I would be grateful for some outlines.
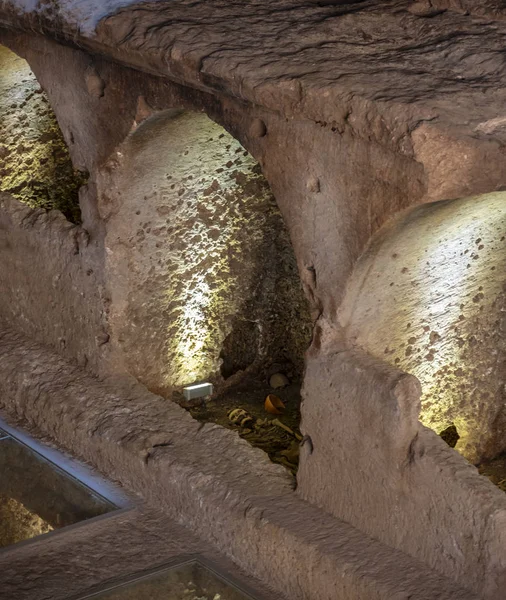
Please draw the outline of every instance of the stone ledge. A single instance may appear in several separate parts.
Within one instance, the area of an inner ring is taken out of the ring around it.
[[[216,549],[195,536],[188,529],[175,524],[164,514],[145,505],[139,504],[132,508],[81,524],[4,549],[0,554],[0,595],[3,600],[65,600],[93,592],[103,587],[120,582],[135,575],[141,575],[168,564],[172,565],[197,556],[237,580],[238,586],[255,590],[260,596],[259,600],[272,599],[272,593],[244,574],[230,561],[217,554]]]
[[[196,531],[253,576],[292,598],[314,598],[320,600],[432,600],[477,600],[477,596],[462,589],[405,555],[369,538],[349,525],[335,519],[296,497],[291,488],[290,478],[282,468],[271,464],[261,452],[250,447],[231,432],[214,425],[201,426],[180,408],[150,393],[138,384],[124,379],[98,381],[41,347],[5,329],[0,335],[0,407],[7,415],[52,438],[63,448],[72,447],[80,458],[88,461],[108,476],[120,480],[148,501],[161,507],[176,521]]]
[[[491,600],[504,600],[506,532],[503,524],[506,517],[506,496],[438,436],[418,421],[420,386],[415,378],[357,349],[348,350],[325,348],[326,352],[315,353],[307,358],[302,410],[303,432],[316,441],[312,452],[302,451],[298,475],[300,496],[388,545],[398,548]]]

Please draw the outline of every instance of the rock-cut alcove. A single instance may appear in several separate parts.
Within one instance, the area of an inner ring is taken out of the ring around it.
[[[506,262],[506,193],[499,192],[465,199],[436,202],[407,211],[383,228],[375,237],[357,265],[349,285],[340,316],[350,338],[372,355],[416,376],[422,384],[421,422],[425,425],[444,435],[453,446],[475,464],[495,457],[506,449],[506,413],[504,407],[506,376],[506,346],[504,340],[505,283],[503,275]],[[448,436],[453,430],[454,440]]]
[[[73,168],[67,147],[47,98],[26,61],[19,57],[4,46],[0,46],[0,191],[5,191],[32,207],[61,210],[67,218],[76,223],[80,220],[78,194],[79,189],[85,180],[85,174],[77,171]]]
[[[136,126],[97,177],[98,207],[105,229],[106,276],[109,298],[109,353],[112,370],[131,373],[151,390],[164,396],[179,398],[182,387],[210,380],[218,392],[246,380],[265,382],[273,371],[282,371],[292,383],[301,379],[305,351],[311,336],[311,319],[303,293],[289,236],[274,198],[257,162],[230,134],[203,113],[166,110],[151,115]],[[264,392],[258,394],[257,404],[263,406]]]
[[[100,286],[97,279],[99,268],[87,248],[89,240],[88,232],[82,229],[79,196],[87,175],[73,166],[67,144],[60,129],[61,113],[56,118],[57,106],[50,98],[50,90],[39,72],[35,73],[25,60],[5,47],[0,45],[0,320],[1,326],[16,329],[26,335],[60,351],[71,360],[94,368],[100,361],[96,340],[102,328],[103,315]],[[15,46],[21,52],[24,48]]]

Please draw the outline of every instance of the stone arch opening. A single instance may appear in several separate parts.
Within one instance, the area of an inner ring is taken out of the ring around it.
[[[440,435],[474,464],[480,464],[506,451],[506,412],[504,408],[506,349],[504,341],[505,282],[502,274],[506,265],[506,193],[497,192],[469,198],[430,203],[402,213],[376,234],[356,266],[340,311],[340,318],[350,340],[374,356],[416,376],[422,384],[420,421]]]
[[[80,188],[86,180],[86,175],[73,168],[68,149],[53,111],[44,92],[27,62],[6,47],[0,46],[0,191],[9,193],[32,208],[59,209],[73,224],[81,221],[78,193]]]
[[[195,417],[242,430],[228,420],[227,412],[238,406],[256,418],[269,417],[263,406],[270,376],[279,371],[291,384],[284,399],[290,407],[290,428],[298,427],[299,388],[306,349],[310,340],[312,323],[300,281],[290,239],[274,197],[257,161],[229,133],[205,114],[169,109],[153,114],[138,124],[97,177],[98,209],[105,226],[106,276],[110,305],[108,318],[110,327],[109,358],[112,370],[126,370],[155,392],[182,402],[182,387],[210,380],[218,393],[213,407],[189,407]],[[241,395],[233,392],[241,386]]]

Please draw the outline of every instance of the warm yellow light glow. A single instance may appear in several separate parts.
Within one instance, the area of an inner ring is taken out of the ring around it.
[[[204,282],[201,274],[196,280],[184,285],[182,311],[183,309],[182,320],[185,328],[178,332],[179,339],[177,340],[178,350],[178,356],[182,359],[178,366],[178,385],[185,381],[198,379],[205,374],[206,364],[203,355],[206,344],[210,337],[209,325],[206,320],[206,310],[211,302],[212,295],[208,285]],[[175,299],[170,290],[169,294]]]
[[[506,343],[500,329],[505,324],[502,315],[505,310],[504,285],[506,262],[506,193],[500,192],[466,199],[441,202],[420,206],[381,231],[357,266],[341,312],[342,321],[353,339],[372,354],[418,377],[423,389],[421,421],[439,433],[454,422],[461,437],[458,446],[471,457],[491,432],[503,406],[502,391],[505,382]]]
[[[56,120],[47,100],[27,62],[0,45],[0,191],[5,191],[31,206],[49,209],[57,208],[72,220],[77,222],[80,218],[78,199],[78,190],[85,180],[81,174],[74,172],[69,154]]]
[[[277,210],[270,191],[257,171],[254,159],[244,151],[240,144],[204,115],[191,114],[178,116],[174,124],[184,132],[198,130],[193,141],[183,132],[182,139],[186,141],[183,152],[184,160],[178,165],[171,164],[172,178],[182,182],[189,181],[187,187],[181,183],[181,193],[162,191],[164,203],[170,208],[172,232],[168,241],[169,261],[173,275],[167,294],[166,302],[169,309],[169,321],[167,360],[170,365],[170,385],[182,386],[188,381],[205,379],[217,373],[219,362],[219,353],[233,316],[238,313],[255,284],[254,261],[249,260],[252,248],[257,248],[261,241],[264,224],[272,215],[265,207],[272,204],[272,212]],[[230,166],[230,158],[234,159],[235,172]],[[193,183],[193,178],[198,179],[198,184]]]
[[[220,377],[224,349],[240,359],[233,366],[237,371],[248,366],[274,344],[280,332],[279,351],[303,350],[304,336],[279,331],[292,315],[299,323],[308,313],[298,285],[296,264],[278,207],[257,163],[234,138],[204,114],[191,114],[168,111],[154,115],[136,127],[111,161],[110,168],[101,170],[97,186],[103,191],[99,204],[100,215],[107,223],[107,263],[109,270],[111,309],[109,320],[112,329],[119,331],[119,345],[126,368],[158,393],[168,394],[192,381],[214,380]],[[225,341],[238,332],[242,348],[230,350]],[[307,315],[307,330],[309,335],[310,321]]]

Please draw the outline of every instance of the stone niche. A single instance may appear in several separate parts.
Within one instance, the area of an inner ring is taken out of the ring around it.
[[[301,375],[304,352],[310,341],[311,323],[288,233],[269,187],[257,163],[234,138],[204,114],[168,110],[156,113],[140,123],[99,173],[97,181],[99,215],[105,224],[105,279],[110,298],[109,321],[111,368],[131,373],[152,390],[165,395],[182,386],[209,379],[218,384],[229,378],[236,382],[243,375],[258,375],[275,363],[280,364],[296,378]]]
[[[0,325],[15,329],[56,349],[72,359],[96,372],[102,362],[97,340],[103,339],[103,328],[106,318],[101,290],[101,265],[94,252],[94,245],[88,246],[90,235],[79,224],[81,217],[78,194],[85,180],[84,173],[74,170],[69,151],[48,97],[26,61],[0,44]]]
[[[350,340],[373,356],[416,376],[422,385],[420,421],[438,433],[454,425],[460,437],[455,448],[474,463],[491,458],[506,450],[506,425],[505,396],[506,374],[505,312],[506,306],[504,272],[506,264],[506,192],[498,192],[464,199],[431,203],[406,212],[380,231],[357,264],[340,311],[340,318]]]
[[[27,62],[0,44],[0,192],[7,192],[33,208],[58,209],[72,222],[79,222],[80,216],[78,197],[78,189],[85,181],[85,174],[74,170],[67,147],[48,99],[31,70]]]
[[[204,104],[214,118],[212,98],[200,99],[162,81],[89,58],[79,51],[36,38],[34,49],[23,37],[6,36],[14,49],[27,58],[43,90],[24,61],[5,49],[4,55],[25,69],[19,76],[28,80],[46,105],[46,95],[56,115],[52,128],[67,142],[73,164],[91,175],[79,191],[80,212],[73,196],[74,213],[82,225],[72,225],[57,212],[33,211],[3,194],[0,205],[0,228],[3,265],[0,275],[7,293],[0,301],[0,320],[56,348],[96,374],[129,373],[155,392],[169,397],[174,389],[206,379],[218,385],[238,383],[243,376],[264,377],[274,365],[295,380],[301,379],[305,351],[311,339],[312,322],[302,289],[291,241],[274,197],[259,165],[235,138],[203,112]],[[170,106],[192,106],[195,100],[195,112],[184,112]],[[39,58],[50,53],[52,68]],[[17,73],[6,79],[10,91]],[[47,296],[51,311],[38,299]],[[30,277],[35,267],[40,277]]]
[[[504,327],[505,208],[506,193],[497,192],[484,195],[426,204],[404,212],[382,227],[374,236],[352,272],[338,316],[341,330],[321,319],[307,361],[303,387],[302,432],[313,441],[301,448],[297,493],[303,498],[389,545],[408,553],[477,593],[479,597],[503,600],[506,578],[506,496],[470,463],[481,464],[505,450],[504,413],[505,358]],[[454,450],[438,434],[453,424],[460,436]]]

